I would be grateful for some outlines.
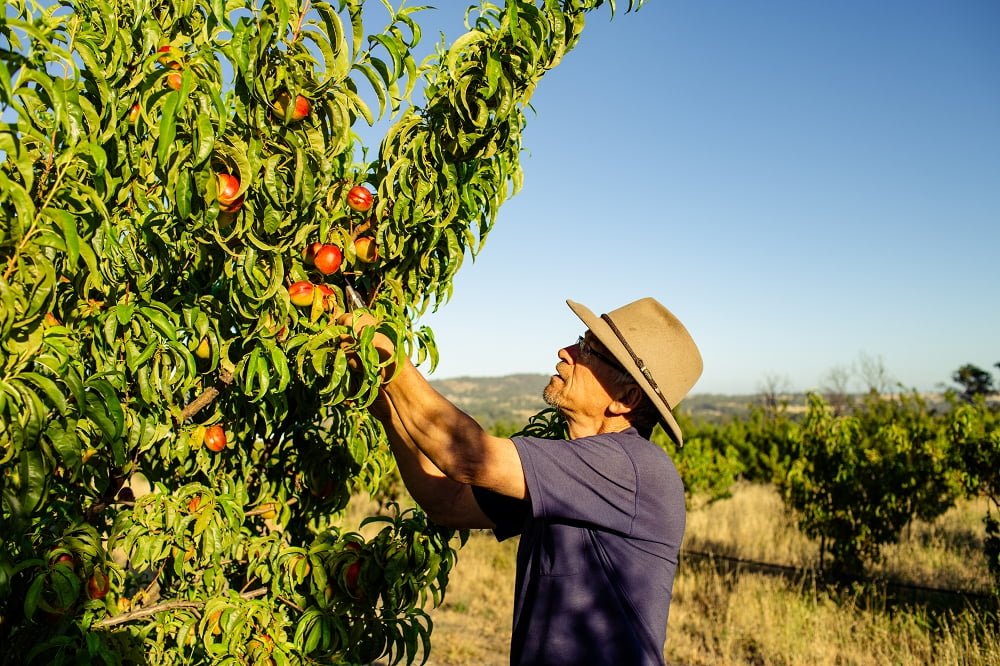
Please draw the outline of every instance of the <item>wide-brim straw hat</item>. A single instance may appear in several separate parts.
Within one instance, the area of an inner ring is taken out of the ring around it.
[[[683,445],[682,432],[672,412],[693,387],[703,370],[702,357],[692,337],[678,318],[653,298],[642,298],[599,317],[582,304],[567,299],[568,305],[594,335],[634,379],[657,408],[668,435],[679,446]]]

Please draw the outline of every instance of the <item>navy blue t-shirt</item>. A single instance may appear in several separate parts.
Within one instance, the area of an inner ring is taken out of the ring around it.
[[[520,534],[510,664],[555,666],[560,664],[661,665],[671,593],[685,521],[683,484],[670,457],[659,447],[630,430],[566,441],[523,437],[513,437],[523,468],[531,500],[517,500],[475,487],[475,497],[486,515],[496,524],[495,534],[499,541]]]

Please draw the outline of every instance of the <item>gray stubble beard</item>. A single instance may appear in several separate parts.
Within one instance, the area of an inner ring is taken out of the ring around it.
[[[550,381],[543,390],[542,397],[546,404],[552,407],[560,408],[564,405],[558,390],[554,386],[551,380]]]

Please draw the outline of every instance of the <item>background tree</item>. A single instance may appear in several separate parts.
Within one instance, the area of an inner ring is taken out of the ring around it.
[[[932,520],[950,507],[960,490],[961,474],[950,462],[953,442],[940,416],[929,410],[920,395],[883,396],[871,391],[849,415],[836,415],[818,395],[810,395],[807,414],[794,435],[795,449],[786,479],[778,480],[788,505],[795,511],[801,528],[807,535],[820,539],[820,567],[837,578],[852,579],[863,574],[866,562],[878,559],[882,545],[896,539],[903,528],[913,519]]]
[[[857,367],[857,372],[860,380],[866,391],[870,393],[883,394],[889,393],[898,383],[893,379],[880,356],[873,356],[863,353],[858,356]]]
[[[831,368],[824,376],[821,387],[821,393],[824,399],[837,414],[845,413],[852,403],[852,394],[850,389],[852,372],[848,366],[838,365]]]
[[[961,387],[961,398],[968,402],[974,401],[977,396],[988,396],[996,393],[992,375],[988,372],[972,364],[965,364],[956,370],[952,375],[952,381]]]
[[[971,497],[986,496],[988,503],[988,509],[984,521],[986,532],[984,548],[988,564],[993,575],[995,592],[1000,595],[1000,409],[987,404],[984,395],[980,394],[971,400],[955,404],[949,414],[948,431],[954,442],[954,465],[957,469],[968,493]]]
[[[597,0],[485,3],[467,19],[469,31],[419,64],[413,54],[421,36],[417,8],[387,7],[383,28],[369,30],[370,13],[361,0],[244,3],[212,0],[65,0],[54,5],[15,0],[0,23],[0,489],[0,637],[8,663],[368,662],[381,657],[408,661],[427,651],[431,624],[422,607],[442,597],[455,557],[453,534],[391,504],[366,526],[367,540],[338,519],[354,492],[378,493],[392,464],[381,428],[364,409],[378,391],[378,358],[367,335],[358,341],[362,372],[349,373],[336,316],[360,298],[404,353],[435,363],[432,332],[413,325],[420,314],[445,302],[464,256],[480,251],[502,203],[519,187],[524,110],[539,79],[575,45]],[[373,158],[351,129],[389,114],[395,119]]]
[[[685,498],[688,509],[697,507],[699,503],[708,503],[730,497],[732,488],[744,468],[737,452],[722,433],[729,433],[727,427],[695,422],[682,413],[679,421],[685,435],[683,448],[678,448],[660,426],[654,430],[653,441],[670,454],[684,483]]]
[[[763,380],[759,383],[757,391],[757,398],[764,409],[772,413],[776,413],[787,405],[789,396],[791,392],[789,379],[785,376],[775,375],[766,375]]]

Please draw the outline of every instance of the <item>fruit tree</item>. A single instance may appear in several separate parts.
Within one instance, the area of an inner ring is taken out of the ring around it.
[[[352,306],[368,308],[402,351],[432,365],[437,357],[432,333],[416,324],[421,314],[446,302],[463,257],[480,252],[503,201],[518,190],[525,108],[539,79],[578,42],[586,15],[602,0],[511,0],[502,7],[486,2],[466,15],[467,32],[418,59],[421,11],[376,2],[381,19],[361,0],[245,2],[241,0],[11,0],[0,27],[0,635],[7,663],[359,663],[381,658],[408,662],[428,652],[430,622],[423,608],[442,597],[461,540],[415,511],[391,507],[367,521],[365,536],[338,521],[352,495],[375,492],[393,464],[380,426],[365,411],[378,389],[378,359],[367,334],[354,343],[363,368],[349,372],[336,316]],[[354,126],[386,120],[387,131],[376,151],[362,145]]]

